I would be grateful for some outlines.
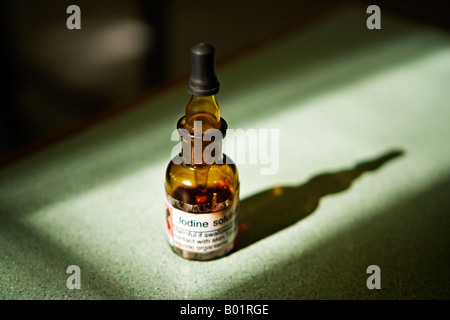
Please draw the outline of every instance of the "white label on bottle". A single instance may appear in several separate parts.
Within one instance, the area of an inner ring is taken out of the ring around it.
[[[236,204],[224,210],[210,213],[190,213],[175,208],[169,204],[166,199],[167,219],[167,226],[166,230],[169,243],[173,246],[187,251],[201,253],[206,253],[222,249],[233,243],[237,233],[237,225],[236,221],[237,209]]]

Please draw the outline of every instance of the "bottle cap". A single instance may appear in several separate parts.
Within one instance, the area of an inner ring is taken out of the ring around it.
[[[200,43],[191,48],[191,75],[187,87],[187,91],[193,95],[200,96],[207,96],[216,94],[219,90],[219,83],[215,74],[214,67],[214,56],[215,48],[211,45],[207,43]]]

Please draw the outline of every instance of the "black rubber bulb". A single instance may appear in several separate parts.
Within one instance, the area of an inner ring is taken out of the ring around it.
[[[191,48],[191,75],[187,87],[188,92],[193,95],[202,96],[207,96],[216,94],[219,90],[219,83],[215,74],[214,67],[214,58],[215,48],[211,45],[207,43],[200,43]]]

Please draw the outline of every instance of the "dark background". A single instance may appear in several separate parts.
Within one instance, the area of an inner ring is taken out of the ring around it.
[[[63,133],[85,121],[108,111],[142,93],[168,83],[186,79],[190,68],[189,55],[190,46],[202,41],[211,42],[216,48],[216,60],[224,60],[285,29],[296,22],[309,18],[336,5],[336,1],[260,0],[229,0],[225,1],[199,0],[151,0],[71,0],[9,0],[0,2],[3,49],[2,70],[2,95],[0,111],[0,159],[8,158],[27,147]],[[448,1],[394,1],[346,1],[366,6],[376,3],[381,9],[381,13],[390,12],[405,15],[419,23],[431,24],[448,30]],[[81,8],[81,30],[68,30],[66,26],[67,15],[66,10],[73,3]]]

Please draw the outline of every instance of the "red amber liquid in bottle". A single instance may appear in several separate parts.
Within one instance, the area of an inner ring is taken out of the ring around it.
[[[201,260],[208,260],[218,258],[227,254],[232,250],[237,232],[239,195],[239,184],[237,168],[233,162],[225,155],[221,151],[222,140],[225,136],[227,125],[224,119],[220,117],[220,111],[214,95],[218,92],[219,84],[214,73],[214,48],[207,43],[200,43],[191,49],[192,72],[187,91],[193,94],[185,110],[185,116],[178,121],[177,127],[182,140],[182,149],[180,155],[172,160],[167,167],[165,180],[166,202],[166,229],[168,241],[174,252],[186,259]]]

